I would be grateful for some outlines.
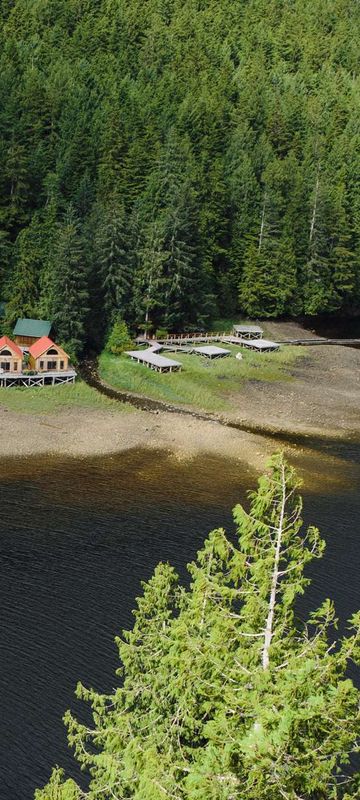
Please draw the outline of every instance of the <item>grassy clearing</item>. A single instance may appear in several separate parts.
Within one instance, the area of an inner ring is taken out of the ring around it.
[[[211,361],[199,356],[177,353],[166,353],[183,364],[183,372],[168,374],[161,374],[154,372],[142,365],[138,365],[125,356],[118,357],[103,352],[99,361],[99,373],[103,380],[115,387],[169,403],[186,405],[209,411],[234,411],[233,397],[240,393],[247,381],[291,381],[291,365],[306,353],[303,347],[286,347],[275,353],[263,354],[254,353],[242,348],[229,346],[233,356],[238,352],[242,352],[243,360],[239,361],[233,357]]]
[[[110,399],[99,393],[78,378],[74,385],[66,385],[38,387],[32,389],[28,388],[18,388],[0,389],[0,412],[3,407],[20,413],[35,414],[50,414],[69,408],[96,409],[109,409],[124,412],[132,411],[132,407]]]

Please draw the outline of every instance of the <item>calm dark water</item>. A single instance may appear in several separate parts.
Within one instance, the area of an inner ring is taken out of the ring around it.
[[[1,704],[0,727],[0,800],[26,800],[46,781],[55,762],[65,767],[67,773],[77,776],[61,719],[68,706],[78,715],[86,713],[73,694],[77,680],[107,692],[116,684],[114,671],[118,663],[113,637],[130,625],[135,596],[140,592],[140,581],[149,578],[158,560],[170,560],[185,577],[185,565],[194,556],[207,532],[220,524],[232,529],[231,509],[235,502],[244,501],[257,476],[240,462],[208,457],[181,463],[161,452],[134,452],[89,460],[29,459],[1,463],[0,574],[0,688]],[[335,600],[340,618],[345,619],[360,605],[358,586],[360,551],[360,454],[358,446],[346,445],[334,452],[331,447],[325,457],[300,451],[293,458],[307,476],[305,518],[320,526],[328,544],[325,559],[316,565],[312,586],[300,609],[301,615],[329,594]]]

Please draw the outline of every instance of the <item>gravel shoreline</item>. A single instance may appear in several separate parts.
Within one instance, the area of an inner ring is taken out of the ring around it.
[[[2,443],[1,454],[3,458],[55,454],[61,456],[87,457],[124,451],[133,448],[159,448],[171,451],[179,458],[186,459],[203,452],[226,456],[244,461],[256,468],[263,463],[264,456],[269,455],[274,448],[273,442],[267,441],[261,436],[227,428],[217,422],[203,421],[171,413],[156,413],[137,411],[131,414],[123,414],[106,410],[82,409],[68,409],[54,415],[33,415],[29,416],[0,408],[0,435]]]
[[[158,412],[134,410],[130,415],[108,409],[66,408],[53,414],[25,414],[12,411],[0,406],[1,453],[3,457],[26,456],[48,453],[83,457],[121,451],[137,447],[160,447],[173,451],[180,457],[189,457],[200,452],[215,453],[244,460],[256,467],[277,446],[271,436],[299,437],[306,441],[306,437],[345,438],[360,436],[360,350],[338,346],[311,346],[303,359],[292,367],[292,381],[271,383],[250,380],[233,399],[234,413],[219,421],[203,420],[199,409],[199,417],[164,411]],[[277,338],[294,338],[301,335],[312,336],[295,323],[266,323],[266,334]]]
[[[232,418],[244,424],[249,423],[251,427],[286,434],[323,437],[329,439],[360,437],[360,349],[335,345],[313,345],[307,349],[305,357],[291,367],[292,381],[271,383],[257,382],[249,382],[245,388],[244,399],[238,414],[234,413]],[[278,323],[266,324],[267,334],[280,339],[313,336],[310,331],[305,331],[296,323]],[[239,404],[240,396],[233,398],[234,405]]]

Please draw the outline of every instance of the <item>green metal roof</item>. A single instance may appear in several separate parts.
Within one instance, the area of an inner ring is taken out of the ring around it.
[[[33,319],[18,319],[12,334],[27,337],[25,336],[40,338],[44,336],[48,336],[50,332],[52,325],[50,321],[37,320]]]

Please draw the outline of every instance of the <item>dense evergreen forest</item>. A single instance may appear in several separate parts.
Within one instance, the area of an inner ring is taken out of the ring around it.
[[[86,342],[100,342],[118,314],[132,326],[163,326],[169,329],[209,324],[216,314],[242,313],[253,317],[341,312],[349,314],[360,310],[360,184],[359,73],[360,9],[356,0],[40,0],[1,0],[0,65],[0,299],[7,301],[5,329],[20,315],[54,319],[59,339],[79,353]]]

